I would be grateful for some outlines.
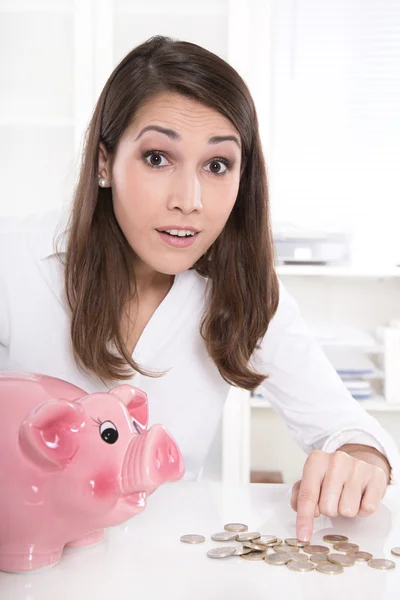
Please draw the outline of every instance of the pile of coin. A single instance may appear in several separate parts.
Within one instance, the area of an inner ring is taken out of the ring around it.
[[[229,523],[224,526],[224,531],[212,534],[211,539],[217,542],[240,542],[236,545],[215,547],[206,552],[208,557],[219,559],[237,556],[249,561],[263,561],[270,565],[286,565],[290,570],[302,572],[315,570],[325,574],[338,574],[343,572],[345,567],[353,566],[357,562],[366,562],[372,568],[383,570],[390,570],[395,568],[395,562],[382,558],[374,558],[370,552],[360,551],[359,545],[350,542],[347,536],[337,534],[323,535],[323,541],[332,546],[334,550],[324,545],[316,545],[293,538],[280,539],[273,535],[264,535],[259,532],[248,532],[248,526],[241,523]],[[180,537],[181,542],[192,544],[204,543],[206,539],[203,535],[195,534],[187,534]],[[400,546],[391,550],[392,555],[400,557]]]

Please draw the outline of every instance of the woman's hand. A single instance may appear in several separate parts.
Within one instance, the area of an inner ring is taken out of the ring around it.
[[[355,447],[354,456],[342,450],[330,453],[319,450],[312,451],[305,462],[302,480],[295,483],[292,490],[291,507],[297,512],[296,529],[296,538],[303,541],[310,541],[313,528],[313,519],[322,514],[331,517],[335,517],[339,515],[350,517],[358,516],[367,517],[376,511],[386,491],[389,478],[390,466],[386,458],[375,449],[367,446],[349,445]],[[366,461],[371,457],[371,462]]]

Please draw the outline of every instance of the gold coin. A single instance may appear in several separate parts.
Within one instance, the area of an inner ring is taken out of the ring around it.
[[[308,561],[309,558],[308,555],[299,552],[298,554],[294,553],[288,554],[290,560],[295,562]]]
[[[207,556],[211,558],[219,559],[224,558],[235,555],[235,547],[230,547],[226,546],[228,547],[220,547],[211,549],[207,552]]]
[[[323,553],[317,553],[310,555],[309,560],[314,563],[319,564],[325,562],[327,562],[329,557],[329,554]]]
[[[265,545],[252,542],[243,542],[243,546],[254,551],[260,551],[265,553],[267,549],[267,548]]]
[[[265,556],[266,556],[266,552],[264,552],[250,551],[249,553],[241,555],[241,558],[252,561],[257,561],[264,560]]]
[[[391,553],[396,556],[400,556],[400,547],[395,547],[391,549]]]
[[[281,545],[273,547],[273,549],[275,552],[276,553],[297,553],[299,552],[299,548],[294,546],[288,546]]]
[[[201,535],[197,534],[188,534],[180,536],[180,540],[182,542],[192,544],[197,544],[201,543],[205,541],[205,537]]]
[[[323,540],[328,543],[331,543],[346,542],[348,541],[348,537],[341,535],[334,534],[331,534],[323,536]]]
[[[276,537],[277,536],[269,535],[263,535],[255,540],[259,544],[263,544],[267,546],[270,546],[278,541]]]
[[[368,566],[372,567],[373,568],[383,570],[387,570],[394,569],[396,565],[393,561],[385,559],[372,559],[368,561]]]
[[[355,562],[355,558],[352,556],[354,555],[346,554],[333,553],[328,555],[328,560],[333,563],[348,567],[349,566],[353,566]]]
[[[334,543],[333,548],[338,551],[341,552],[350,552],[357,551],[359,550],[359,546],[357,544],[345,542],[340,542],[338,543]]]
[[[239,533],[240,532],[244,532],[248,530],[248,526],[244,524],[238,523],[230,523],[223,526],[226,531]]]
[[[341,565],[336,564],[332,563],[329,561],[322,563],[316,565],[315,570],[321,573],[334,575],[332,574],[338,574],[343,573],[344,569]]]
[[[355,558],[356,561],[365,562],[366,562],[373,558],[373,556],[371,553],[367,552],[359,551],[355,551],[357,552],[349,552],[347,555]]]
[[[261,534],[258,532],[248,532],[244,533],[236,534],[235,539],[238,541],[242,542],[247,541],[251,541],[261,537]]]
[[[285,538],[285,543],[290,546],[294,546],[297,547],[302,548],[305,546],[310,544],[311,543],[307,541],[303,541],[296,539],[298,538],[287,538],[286,540]]]
[[[287,554],[279,554],[275,554],[265,555],[264,559],[268,564],[275,565],[282,565],[287,564],[290,560],[290,556]]]
[[[331,551],[328,547],[320,545],[308,545],[303,548],[304,552],[308,554],[324,553],[327,554]]]
[[[302,561],[298,562],[290,561],[287,565],[287,567],[291,570],[299,572],[306,572],[314,570],[315,566],[311,563],[310,562]]]

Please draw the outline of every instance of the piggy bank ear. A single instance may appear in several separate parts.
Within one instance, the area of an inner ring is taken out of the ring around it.
[[[60,470],[64,468],[71,462],[79,447],[79,433],[81,428],[85,423],[84,410],[80,404],[62,400],[56,400],[43,403],[34,409],[23,422],[20,429],[19,438],[21,447],[25,455],[42,467],[49,470]]]
[[[135,420],[142,430],[146,429],[148,422],[148,405],[147,394],[141,390],[128,384],[123,384],[113,388],[110,392],[119,398],[126,406],[130,414]]]

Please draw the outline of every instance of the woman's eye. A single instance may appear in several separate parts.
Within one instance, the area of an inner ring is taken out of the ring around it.
[[[209,172],[217,176],[225,175],[230,169],[232,165],[231,161],[227,159],[214,159],[208,163],[207,168],[208,166],[212,167],[212,170],[205,169]],[[157,169],[163,167],[162,161],[163,159],[167,160],[163,152],[157,151],[149,151],[144,154],[143,158],[145,162],[150,168]],[[217,171],[214,171],[215,167],[217,167]],[[150,162],[146,159],[150,158]],[[155,160],[155,164],[151,161]]]

